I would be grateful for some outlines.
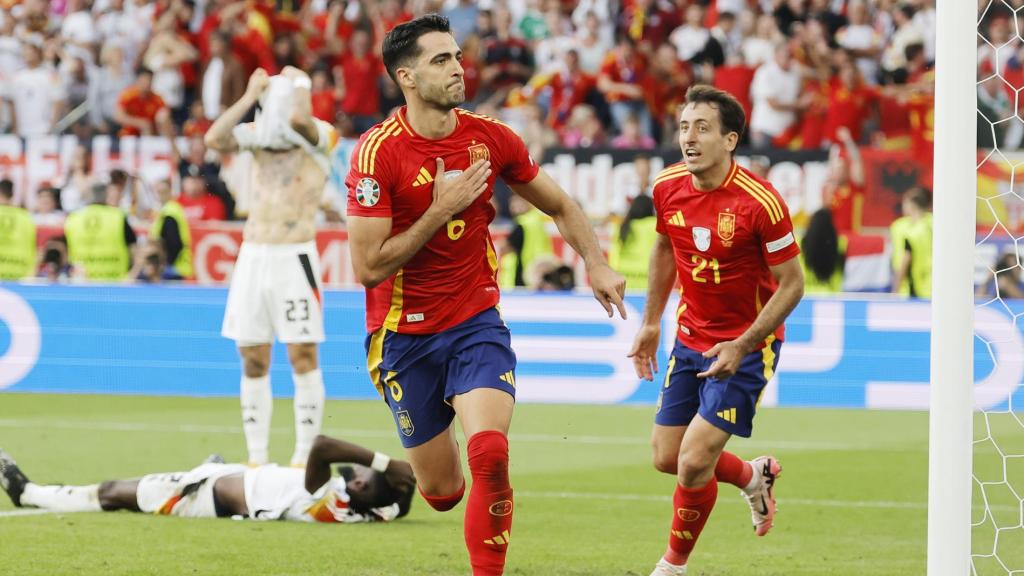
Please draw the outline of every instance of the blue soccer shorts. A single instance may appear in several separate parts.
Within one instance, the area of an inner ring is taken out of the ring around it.
[[[430,440],[449,427],[455,415],[451,402],[453,397],[478,388],[492,388],[502,390],[514,397],[516,357],[511,347],[510,332],[495,308],[490,308],[443,332],[424,335],[402,334],[380,329],[366,337],[367,362],[371,378],[393,414],[402,444],[407,448],[418,446]]]
[[[762,393],[775,371],[778,361],[782,342],[772,336],[769,343],[762,349],[744,356],[736,373],[728,378],[697,378],[697,374],[707,370],[715,358],[704,358],[700,352],[690,349],[677,340],[667,367],[667,371],[657,404],[655,419],[656,424],[667,426],[687,426],[698,412],[704,419],[721,430],[737,436],[750,437],[755,413]]]

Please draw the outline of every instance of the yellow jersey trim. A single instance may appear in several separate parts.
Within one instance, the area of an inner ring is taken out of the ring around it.
[[[659,183],[689,174],[688,166],[684,165],[670,167],[664,170],[655,178],[653,186],[657,186]]]
[[[375,387],[383,399],[384,396],[384,388],[381,380],[380,367],[383,361],[383,350],[384,340],[387,332],[383,327],[374,332],[371,337],[367,355],[367,367],[370,378]]]
[[[377,156],[377,152],[383,142],[391,137],[399,134],[402,132],[402,128],[396,125],[388,132],[378,139],[370,153],[369,162],[369,174],[373,174],[375,169],[375,161]]]
[[[395,118],[394,117],[384,122],[372,130],[364,141],[361,147],[357,166],[360,172],[368,173],[368,161],[369,153],[374,143],[379,137],[390,129],[395,124]]]
[[[383,323],[384,328],[392,331],[397,332],[401,318],[403,306],[403,285],[404,269],[400,269],[397,273],[392,288],[392,296],[390,309]]]
[[[775,224],[783,219],[783,212],[778,200],[768,189],[742,172],[737,172],[734,182],[760,202],[769,215],[771,223]]]

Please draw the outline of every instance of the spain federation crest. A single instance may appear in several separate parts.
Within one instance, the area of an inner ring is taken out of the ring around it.
[[[717,229],[717,234],[725,246],[729,246],[735,233],[736,217],[734,213],[724,212],[718,214]]]
[[[468,147],[469,155],[470,166],[479,160],[489,160],[489,150],[485,144],[476,144]]]
[[[405,437],[411,437],[415,430],[413,422],[407,410],[400,410],[396,412],[396,416],[400,430]]]
[[[711,238],[711,233],[710,229],[703,227],[694,227],[692,230],[692,234],[695,245],[699,251],[705,251],[710,248]]]
[[[376,205],[380,198],[380,188],[377,182],[371,178],[362,178],[357,184],[355,192],[357,202],[364,207],[372,207]]]

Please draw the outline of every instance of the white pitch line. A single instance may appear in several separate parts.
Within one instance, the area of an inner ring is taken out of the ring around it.
[[[779,498],[779,502],[782,507],[791,506],[860,509],[895,509],[925,511],[928,507],[927,502],[873,501],[850,501],[825,499]],[[660,503],[667,503],[671,501],[671,497],[660,495],[617,493],[604,493],[533,491],[516,491],[516,497],[521,498],[554,499],[570,499],[594,501],[636,501]],[[0,518],[47,514],[51,511],[36,509],[0,511]],[[989,510],[1002,511],[1017,511],[1016,507],[1005,505],[992,505]],[[974,505],[973,509],[980,510],[985,508],[980,505]]]
[[[0,428],[33,428],[108,431],[175,433],[226,434],[236,435],[242,430],[240,426],[192,424],[168,424],[80,421],[17,419],[0,419]],[[928,447],[915,448],[899,445],[881,445],[758,439],[754,440],[742,440],[742,446],[753,449],[766,449],[790,451],[834,451],[838,452],[859,451],[926,452]],[[622,436],[535,434],[512,433],[509,438],[514,442],[535,443],[632,446],[648,446],[650,439],[645,436]],[[363,430],[326,427],[323,432],[344,437],[390,439],[395,437],[395,432],[388,430]],[[277,435],[293,435],[292,428],[271,428],[271,433]]]

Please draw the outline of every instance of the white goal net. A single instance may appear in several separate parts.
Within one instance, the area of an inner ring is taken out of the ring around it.
[[[1024,287],[1020,256],[1024,250],[1024,0],[981,0],[978,4],[978,113],[977,117],[978,159],[976,286],[974,366],[976,414],[974,419],[971,571],[976,576],[999,575],[1024,575],[1024,388],[1020,387],[1024,376]]]

